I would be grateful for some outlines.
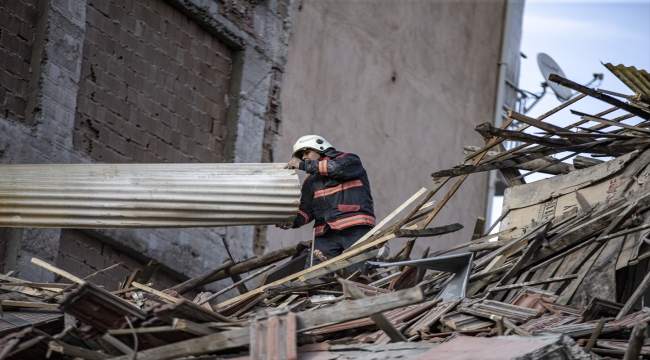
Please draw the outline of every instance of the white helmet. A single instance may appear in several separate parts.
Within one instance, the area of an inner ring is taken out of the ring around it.
[[[302,157],[302,152],[307,149],[311,149],[316,151],[320,153],[324,152],[327,148],[334,148],[327,140],[320,136],[316,135],[305,135],[298,139],[298,140],[293,146],[293,157],[301,159]]]

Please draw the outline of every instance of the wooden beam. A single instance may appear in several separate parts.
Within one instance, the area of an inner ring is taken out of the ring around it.
[[[650,134],[650,130],[648,129],[643,128],[626,124],[621,122],[616,122],[592,116],[584,115],[581,118],[588,121],[593,121],[598,122],[604,125],[611,126],[620,127],[648,134]]]
[[[256,272],[241,280],[236,283],[234,283],[227,287],[214,294],[207,297],[198,303],[199,306],[205,303],[234,288],[258,276],[276,266],[276,264],[272,264]]]
[[[181,295],[193,290],[201,285],[200,284],[212,276],[225,269],[227,269],[233,266],[234,262],[230,259],[225,262],[217,267],[207,271],[202,274],[170,288],[171,290],[175,290],[177,292]]]
[[[221,236],[221,238],[230,260],[231,260],[234,264],[235,260],[230,251],[229,245],[225,237],[226,236]],[[236,287],[237,289],[241,296],[242,295],[248,292],[248,290],[245,284],[241,283]],[[242,279],[239,274],[236,274],[230,277],[234,284],[235,283],[239,283]]]
[[[573,275],[569,275],[561,277],[557,277],[546,279],[534,281],[525,282],[517,284],[507,285],[496,287],[489,288],[489,292],[495,292],[504,290],[508,290],[520,288],[526,286],[532,286],[551,283],[556,282],[560,282],[575,279],[579,275],[575,274]]]
[[[368,260],[374,257],[379,253],[379,249],[375,249],[368,252],[363,253],[346,260],[342,260],[329,266],[325,267],[311,273],[303,275],[304,279],[300,281],[304,281],[322,276],[350,266],[358,263],[364,261]]]
[[[463,225],[459,223],[455,223],[453,224],[447,225],[439,227],[422,229],[415,230],[411,230],[401,229],[394,232],[395,237],[399,238],[404,237],[430,237],[442,235],[454,232],[463,229]]]
[[[234,274],[241,274],[255,270],[284,259],[301,253],[305,249],[310,248],[310,244],[302,241],[295,245],[287,247],[271,252],[260,257],[255,257],[235,264],[226,270],[222,270],[211,276],[207,279],[201,282],[200,285],[204,285],[227,278],[229,278]]]
[[[302,332],[321,327],[362,318],[378,313],[422,302],[427,298],[419,287],[385,294],[353,301],[341,302],[334,306],[297,314],[297,330]],[[247,326],[240,329],[220,332],[193,339],[178,342],[138,352],[135,354],[138,360],[169,360],[184,357],[208,354],[223,350],[245,346],[250,343],[250,328]],[[118,360],[132,360],[133,354],[112,358]]]
[[[29,308],[52,309],[59,309],[59,304],[53,304],[38,302],[21,301],[7,300],[0,300],[0,307],[14,307]]]
[[[562,127],[543,122],[511,110],[510,109],[507,113],[509,117],[513,117],[515,119],[528,125],[536,127],[545,131],[551,134],[559,133],[563,133],[567,130]],[[578,135],[577,133],[573,135]]]
[[[375,322],[379,327],[382,330],[389,336],[392,342],[406,342],[407,340],[405,336],[393,326],[389,320],[381,313],[377,313],[370,316],[371,320]],[[353,299],[358,300],[366,298],[365,294],[358,288],[354,282],[343,280],[339,280],[343,287],[350,295]]]
[[[56,274],[61,276],[74,282],[78,284],[84,284],[85,282],[84,280],[67,272],[49,264],[48,263],[37,258],[31,258],[31,262]]]
[[[481,237],[485,228],[486,220],[486,218],[482,216],[478,216],[475,225],[471,240],[475,240]]]
[[[61,354],[74,357],[91,360],[99,360],[108,359],[112,357],[112,356],[100,352],[87,349],[67,344],[62,342],[56,341],[50,341],[48,344],[49,349],[55,352],[61,353]]]
[[[144,291],[151,293],[161,298],[169,301],[173,303],[177,303],[180,299],[174,297],[152,288],[134,281],[135,282],[130,282],[132,286]]]
[[[636,115],[644,119],[650,119],[650,113],[644,111],[640,109],[610,96],[600,93],[597,91],[584,86],[564,78],[555,74],[551,74],[548,81],[552,81],[564,86],[582,93],[610,104],[624,110]]]
[[[581,94],[552,109],[536,119],[540,121],[573,104],[586,96],[585,94]],[[475,157],[481,152],[487,151],[492,148],[495,144],[503,142],[506,139],[499,139],[492,143],[493,144],[488,144],[476,153],[466,156],[463,162],[467,161]],[[522,131],[528,128],[530,126],[526,124],[515,130],[518,131]],[[507,151],[498,155],[498,157],[504,156],[510,153],[513,149]],[[515,148],[516,149],[520,149],[529,145],[525,144]],[[505,129],[512,122],[511,119],[506,127],[500,127]],[[486,160],[490,161],[491,159]]]
[[[344,251],[345,252],[351,251],[367,243],[367,242],[373,234],[390,221],[398,214],[402,211],[418,198],[425,192],[426,192],[426,188],[422,188],[396,209],[392,212],[378,224],[361,238],[354,243],[354,244]]]
[[[503,286],[514,276],[521,270],[526,263],[533,255],[538,250],[542,243],[545,238],[547,232],[551,225],[551,221],[549,220],[542,229],[538,231],[533,240],[529,243],[527,248],[511,269],[496,283],[495,287]],[[491,293],[487,295],[490,299],[494,293]]]
[[[634,326],[630,335],[630,339],[623,360],[635,360],[639,359],[644,342],[647,327],[647,323],[639,321]]]

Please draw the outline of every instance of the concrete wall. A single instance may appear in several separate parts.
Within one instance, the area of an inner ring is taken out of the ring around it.
[[[167,0],[95,0],[79,1],[57,0],[13,0],[0,3],[0,119],[0,163],[170,162],[258,162],[272,160],[272,153],[262,150],[273,146],[281,120],[278,110],[289,36],[291,0]],[[227,257],[221,238],[227,238],[236,261],[253,256],[254,249],[263,253],[265,243],[254,244],[255,227],[233,227],[205,229],[107,230],[85,231],[81,234],[57,229],[3,229],[0,233],[0,245],[4,253],[4,271],[15,270],[17,276],[34,281],[52,281],[53,274],[31,264],[30,257],[37,257],[62,267],[86,273],[117,261],[116,251],[130,259],[126,267],[130,269],[153,258],[163,263],[165,272],[179,279],[195,276],[222,263]],[[71,260],[90,259],[82,265]],[[95,259],[104,256],[104,262]]]
[[[282,135],[277,145],[276,160],[289,160],[291,147],[300,135],[321,134],[338,149],[359,154],[369,174],[378,220],[382,219],[423,186],[432,189],[431,172],[457,165],[462,159],[462,145],[484,145],[484,140],[472,130],[477,124],[492,120],[495,112],[498,64],[501,45],[505,1],[382,1],[304,0],[294,4],[289,60],[284,81]],[[465,227],[462,231],[438,238],[423,238],[417,241],[413,256],[418,258],[425,247],[440,248],[470,239],[477,216],[486,214],[487,173],[470,176],[430,226],[440,226],[460,221]],[[285,231],[274,228],[269,231],[269,250],[311,238],[311,225],[301,229]],[[396,240],[391,245],[393,253],[401,247],[403,240]],[[434,197],[439,201],[449,188],[449,183]]]

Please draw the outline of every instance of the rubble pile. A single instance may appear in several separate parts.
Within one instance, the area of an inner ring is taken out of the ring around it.
[[[1,274],[0,359],[56,358],[107,359],[247,358],[258,359],[430,358],[435,357],[501,359],[519,358],[594,359],[602,357],[631,359],[650,355],[650,342],[644,339],[650,311],[645,305],[650,285],[650,166],[650,75],[637,69],[606,65],[636,93],[632,96],[587,88],[552,74],[551,80],[582,93],[536,119],[510,111],[508,121],[498,128],[486,123],[476,128],[486,139],[485,147],[465,147],[466,157],[458,167],[433,173],[434,189],[419,191],[340,256],[305,269],[311,260],[307,241],[241,262],[231,261],[169,289],[154,289],[149,280],[160,264],[152,260],[145,268],[134,271],[113,293],[93,284],[93,274],[82,279],[34,258],[32,262],[58,275],[65,283],[34,283]],[[484,219],[478,218],[472,239],[444,250],[412,256],[413,245],[417,239],[458,231],[462,224],[427,227],[469,174],[497,169],[511,187],[506,191],[503,215],[484,232]],[[589,114],[571,110],[581,120],[562,128],[542,121],[588,96],[602,101],[611,107]],[[393,238],[406,238],[404,245],[392,258],[373,263],[380,245]],[[202,285],[229,278],[234,282],[219,293],[201,292]],[[519,170],[555,174],[552,178],[526,184]],[[369,274],[347,272],[348,265],[363,262],[371,264]],[[429,201],[449,181],[456,181],[441,201]],[[574,158],[572,166],[549,155],[568,152]],[[220,302],[219,296],[236,287],[240,296]],[[261,279],[259,286],[252,290],[240,286],[254,278]],[[521,144],[506,151],[503,141],[515,141]],[[531,126],[544,133],[522,132]],[[624,113],[608,120],[603,117],[615,112]],[[189,292],[198,292],[194,298],[186,297]]]

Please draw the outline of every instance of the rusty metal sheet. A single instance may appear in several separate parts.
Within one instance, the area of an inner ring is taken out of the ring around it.
[[[297,317],[295,313],[289,312],[280,314],[276,314],[266,317],[255,317],[251,323],[251,332],[250,341],[251,345],[250,352],[250,360],[267,360],[278,359],[297,360]]]
[[[615,65],[608,63],[603,65],[609,70],[627,86],[635,92],[650,96],[650,74],[644,70],[637,70],[634,66],[628,67],[621,64]]]
[[[127,315],[132,322],[146,320],[146,313],[136,307],[132,304],[90,283],[86,282],[71,293],[60,303],[60,309],[69,314],[74,316],[81,321],[102,332],[106,332],[110,329],[122,329],[126,324],[125,318]]]
[[[100,228],[146,228],[203,227],[276,224],[292,218],[297,214],[300,195],[300,185],[295,170],[284,170],[282,164],[56,164],[14,165],[0,164],[0,226],[9,227]]]

